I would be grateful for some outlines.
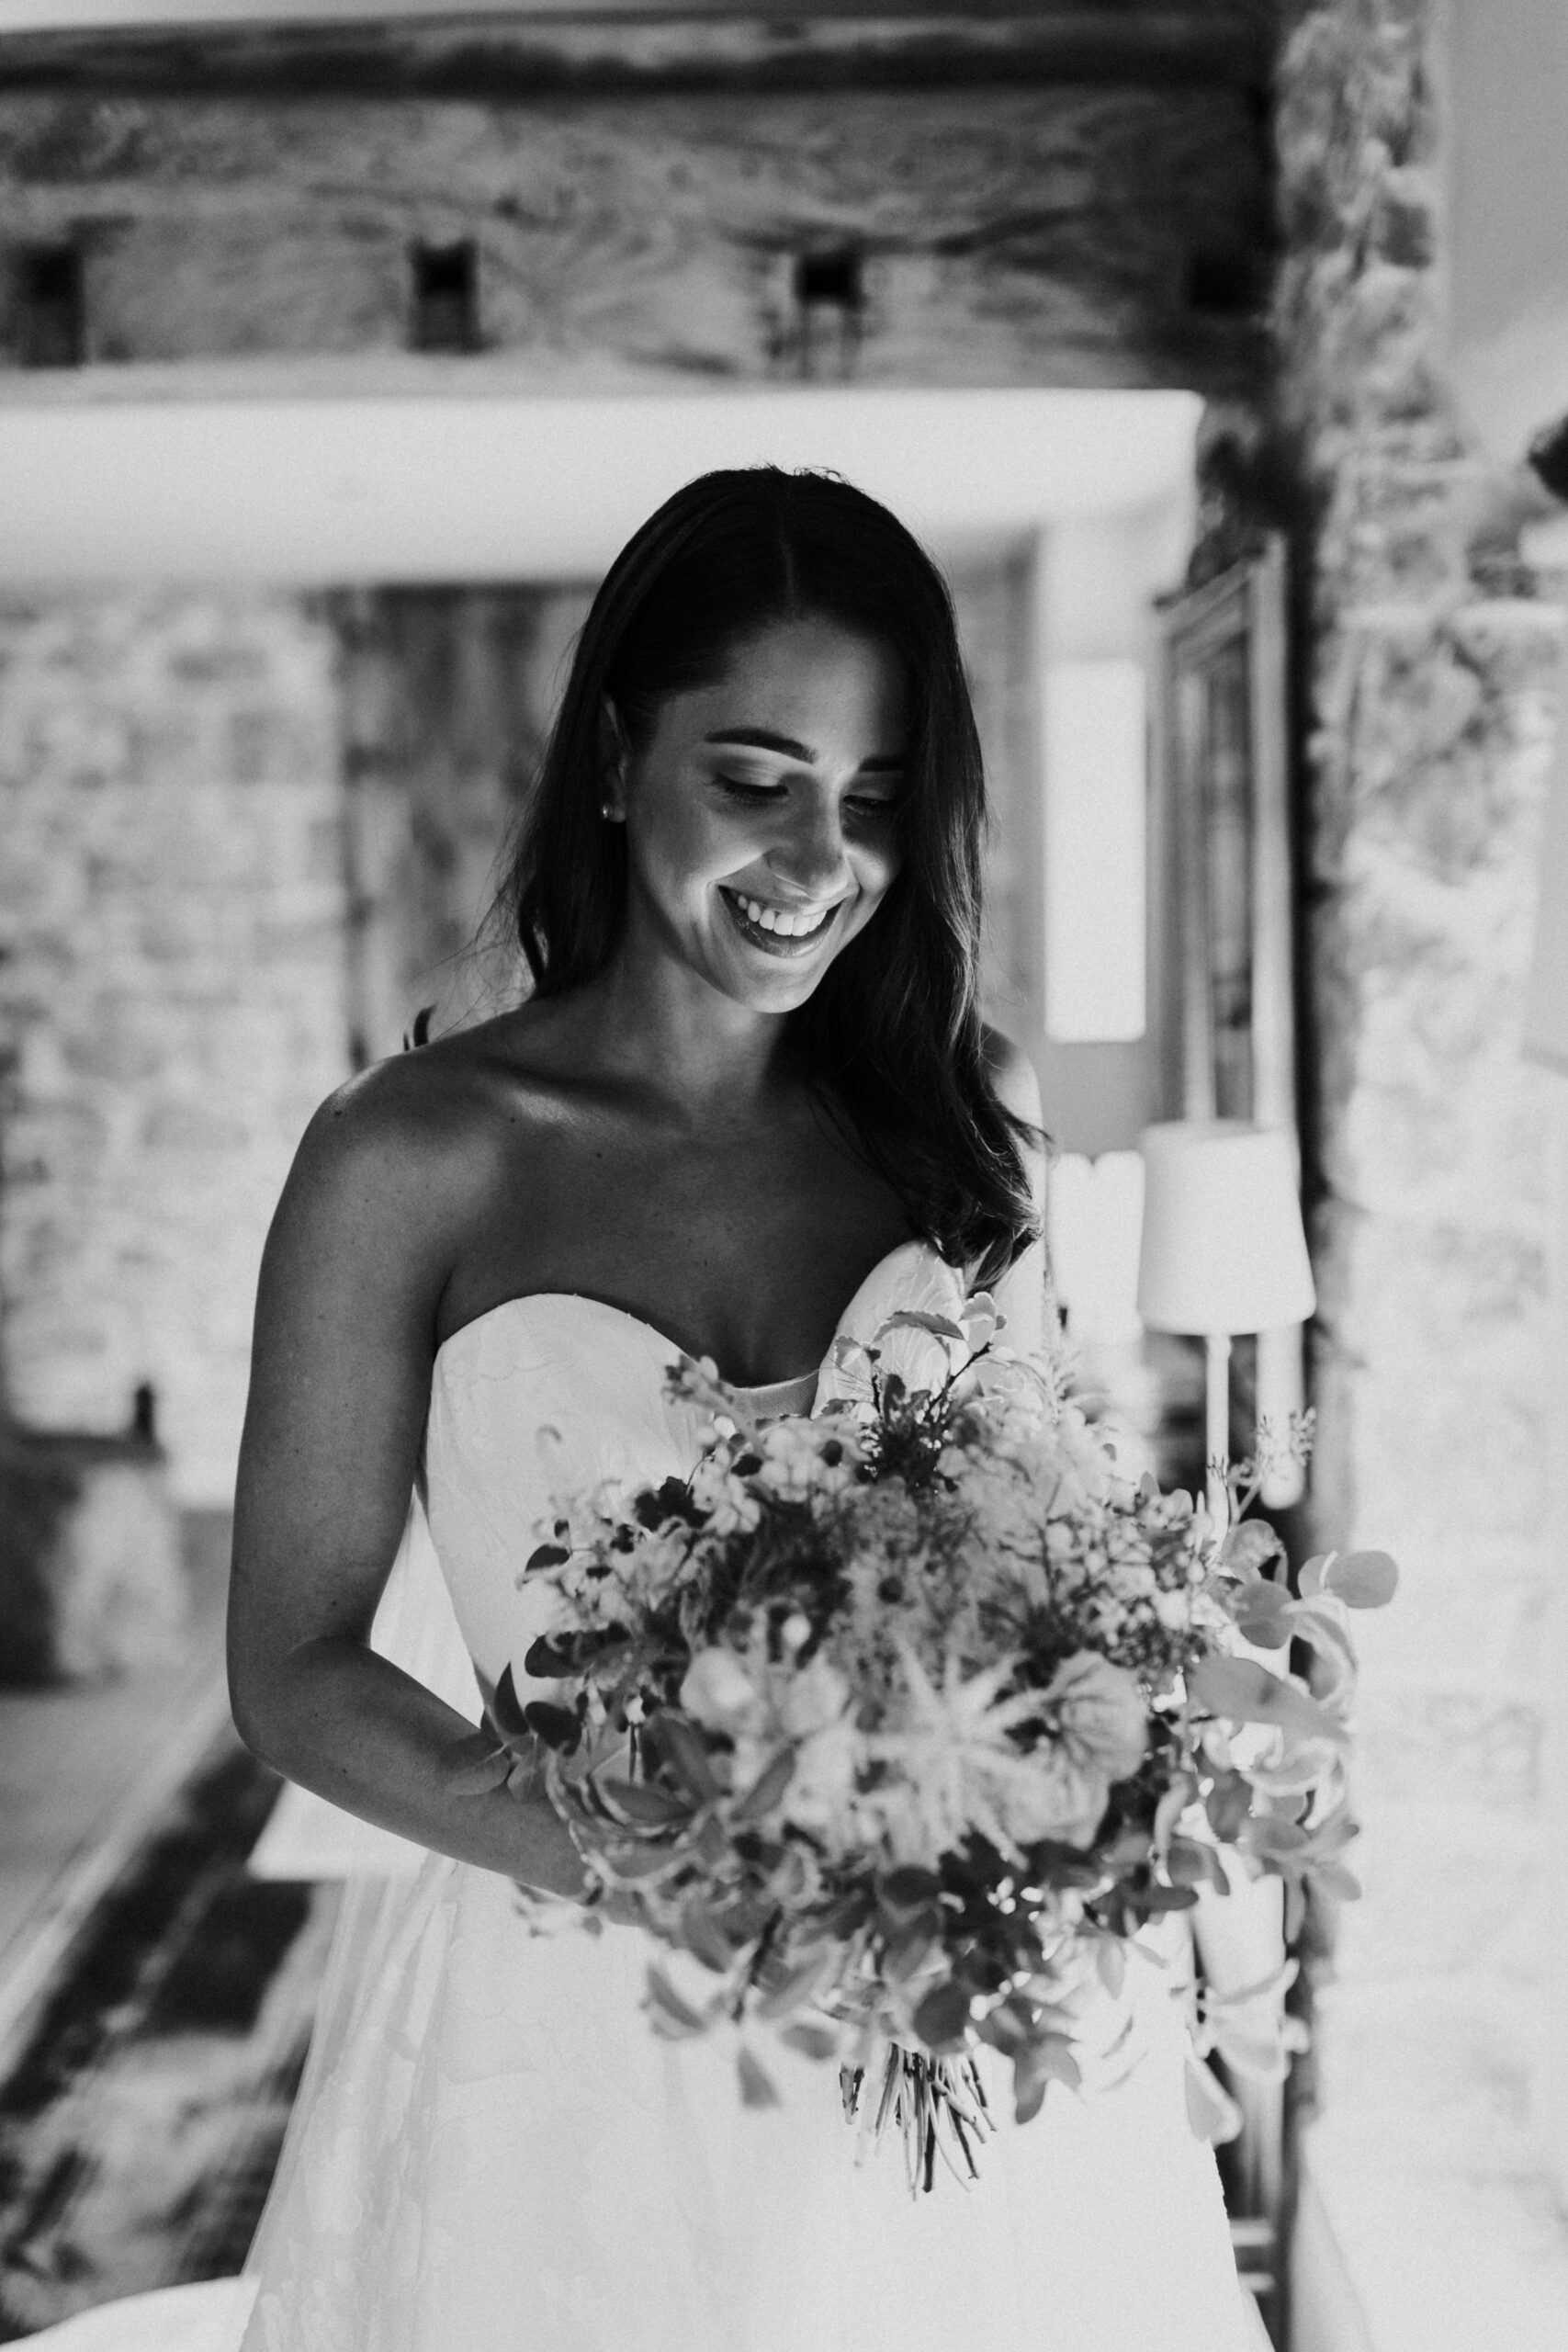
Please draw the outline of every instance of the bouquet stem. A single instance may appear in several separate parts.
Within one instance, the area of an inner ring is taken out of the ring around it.
[[[932,2189],[938,2154],[965,2188],[979,2177],[972,2149],[996,2132],[976,2065],[971,2058],[933,2058],[894,2042],[888,2044],[874,2106],[864,2101],[868,2069],[859,2065],[840,2067],[840,2088],[847,2121],[861,2116],[861,2143],[857,2162],[878,2144],[889,2126],[900,2129],[911,2195]]]

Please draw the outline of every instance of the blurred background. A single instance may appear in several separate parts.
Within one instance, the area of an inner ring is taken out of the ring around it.
[[[517,985],[482,920],[592,585],[627,533],[676,485],[715,464],[830,465],[895,506],[952,578],[994,797],[987,987],[992,1013],[1035,1057],[1053,1139],[1052,1258],[1085,1378],[1168,1483],[1202,1482],[1201,1343],[1143,1329],[1135,1304],[1145,1125],[1221,1114],[1286,1129],[1298,1159],[1319,1304],[1311,1324],[1236,1340],[1234,1434],[1310,1400],[1319,1435],[1305,1488],[1272,1498],[1294,1549],[1385,1545],[1405,1573],[1396,1608],[1361,1624],[1360,1905],[1308,1919],[1295,1993],[1314,2042],[1223,2154],[1240,2267],[1293,2352],[1546,2352],[1568,2340],[1568,783],[1553,780],[1568,576],[1568,22],[1560,0],[1108,0],[458,7],[430,0],[3,0],[0,31],[0,2342],[130,2290],[239,2267],[301,2064],[336,1889],[246,1867],[277,1792],[229,1727],[220,1655],[229,1512],[258,1252],[292,1149],[315,1102],[433,1008],[437,1029],[487,1012]]]

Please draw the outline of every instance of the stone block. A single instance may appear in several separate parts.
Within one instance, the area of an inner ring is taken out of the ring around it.
[[[1397,266],[1419,270],[1430,267],[1436,261],[1438,192],[1432,173],[1417,164],[1391,165],[1382,173],[1371,209],[1371,243],[1381,256]]]
[[[1348,1860],[1364,1890],[1360,1901],[1341,1907],[1335,1927],[1333,1971],[1339,1984],[1383,1985],[1437,1978],[1483,1977],[1491,1986],[1507,1985],[1509,2005],[1542,1996],[1541,1962],[1548,1902],[1537,1838],[1529,1824],[1475,1808],[1387,1801],[1363,1806],[1362,1829]]]
[[[1483,1518],[1480,1526],[1458,1519],[1416,1529],[1401,1523],[1391,1542],[1399,1557],[1400,1588],[1395,1607],[1384,1616],[1359,1620],[1352,1631],[1369,1679],[1375,1674],[1426,1687],[1464,1686],[1546,1700],[1541,1666],[1555,1580],[1550,1554],[1538,1528],[1526,1527],[1511,1542]]]
[[[1537,2352],[1568,2339],[1568,2232],[1545,2216],[1531,2109],[1558,1951],[1541,1817],[1543,1736],[1562,1706],[1544,1659],[1554,1579],[1551,1480],[1562,1303],[1552,1218],[1563,1165],[1561,1124],[1517,1058],[1562,614],[1490,585],[1517,580],[1492,517],[1506,505],[1451,396],[1440,316],[1442,81],[1429,0],[1303,0],[1292,8],[1278,82],[1277,139],[1287,241],[1278,308],[1282,412],[1320,502],[1313,537],[1312,764],[1307,863],[1318,889],[1310,924],[1322,1201],[1313,1220],[1321,1321],[1314,1355],[1319,1422],[1312,1495],[1316,1542],[1384,1544],[1405,1571],[1394,1608],[1355,1627],[1363,1662],[1354,1794],[1366,1831],[1352,1859],[1368,1894],[1339,1918],[1335,1984],[1318,2003],[1320,2109],[1305,2162],[1378,2352],[1500,2344]]]
[[[121,1441],[11,1431],[0,1439],[0,1682],[36,1683],[130,1673],[178,1657],[185,1648],[191,1605],[179,1543],[179,1523],[162,1453],[152,1442],[135,1437]]]
[[[1451,1803],[1520,1817],[1529,1815],[1539,1797],[1542,1724],[1539,1708],[1526,1701],[1463,1688],[1393,1688],[1373,1692],[1364,1686],[1358,1713],[1359,1783],[1368,1804]]]
[[[1410,1363],[1370,1370],[1359,1351],[1352,1316],[1325,1343],[1319,1361],[1319,1442],[1312,1474],[1314,1502],[1337,1543],[1382,1544],[1397,1553],[1460,1542],[1510,1545],[1540,1543],[1550,1523],[1550,1399],[1532,1356],[1502,1379],[1494,1357],[1491,1379],[1472,1379],[1464,1362]],[[1368,1639],[1382,1638],[1369,1620]]]
[[[1422,2163],[1479,2177],[1528,2163],[1534,2013],[1510,1984],[1477,1974],[1439,1979],[1402,1977],[1376,1982],[1339,1981],[1320,1988],[1315,2008],[1315,2047],[1322,2113],[1342,2144],[1364,2132],[1380,2140],[1392,2132]]]
[[[222,1502],[233,1472],[259,1248],[305,1113],[347,1073],[341,873],[332,851],[342,816],[336,752],[335,639],[325,609],[285,593],[147,586],[10,600],[0,630],[8,683],[0,708],[0,830],[26,869],[75,881],[22,895],[4,915],[9,956],[0,964],[0,1031],[17,1043],[6,1089],[6,1179],[0,1195],[0,1269],[10,1391],[17,1412],[40,1428],[113,1430],[136,1384],[152,1380],[164,1402],[171,1476],[182,1501]],[[234,715],[250,729],[236,757]]]

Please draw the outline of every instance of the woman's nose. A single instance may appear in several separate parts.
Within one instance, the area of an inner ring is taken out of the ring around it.
[[[791,814],[793,820],[767,854],[766,863],[780,880],[805,894],[820,898],[840,888],[850,875],[842,826],[836,805],[816,803]]]

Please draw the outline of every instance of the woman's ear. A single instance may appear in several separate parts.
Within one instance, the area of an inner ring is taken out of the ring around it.
[[[605,695],[601,699],[598,743],[602,817],[614,823],[626,821],[625,791],[629,752],[625,729],[612,696]]]

